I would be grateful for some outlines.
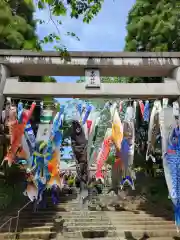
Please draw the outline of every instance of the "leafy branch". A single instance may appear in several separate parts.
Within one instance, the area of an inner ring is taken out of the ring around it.
[[[68,52],[66,47],[62,43],[62,34],[60,30],[62,26],[63,22],[60,18],[65,16],[70,15],[71,18],[73,18],[77,19],[81,17],[84,23],[88,23],[89,24],[92,19],[99,13],[102,7],[104,0],[36,0],[35,3],[36,6],[39,10],[44,11],[48,10],[49,17],[48,22],[46,22],[44,20],[40,20],[42,19],[37,20],[39,24],[49,24],[50,22],[54,25],[55,29],[55,32],[52,32],[48,34],[41,40],[41,44],[54,43],[55,43],[54,49],[62,54],[60,54],[60,55],[67,58],[68,56]],[[77,41],[81,41],[80,40],[76,34],[72,32],[67,31],[66,36],[74,37]],[[33,1],[31,0],[23,0],[27,2]]]

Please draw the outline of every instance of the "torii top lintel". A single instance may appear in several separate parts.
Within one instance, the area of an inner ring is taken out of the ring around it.
[[[9,67],[12,76],[80,76],[84,76],[84,70],[88,68],[93,69],[100,69],[100,76],[140,76],[149,77],[147,76],[157,77],[159,76],[164,77],[169,76],[173,69],[180,66],[180,52],[69,52],[70,56],[70,62],[65,59],[61,59],[60,53],[56,52],[36,52],[20,50],[0,50],[0,64],[3,64]]]

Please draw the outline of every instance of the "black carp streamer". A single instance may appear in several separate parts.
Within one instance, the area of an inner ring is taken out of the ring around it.
[[[76,165],[77,176],[80,182],[87,184],[88,180],[88,170],[87,151],[87,142],[84,131],[81,125],[78,121],[74,120],[73,119],[72,124],[71,141],[73,153],[75,157]]]

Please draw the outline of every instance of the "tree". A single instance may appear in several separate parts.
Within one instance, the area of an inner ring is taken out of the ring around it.
[[[28,6],[24,1],[20,0],[13,0],[7,1],[3,0],[1,1],[0,2],[0,48],[2,49],[6,48],[11,49],[34,49],[39,50],[40,46],[37,40],[39,40],[38,39],[35,32],[36,23],[33,19],[33,15],[34,9],[32,2],[31,4],[30,2]]]
[[[118,83],[122,82],[122,81],[121,77],[101,77],[101,83]],[[85,81],[85,77],[80,77],[79,81],[78,79],[77,82],[78,83],[86,82]]]
[[[179,36],[180,32],[179,15],[179,9],[175,2],[176,1],[160,0],[162,1],[154,0],[156,1],[144,0],[136,0],[136,2],[130,11],[128,16],[127,27],[127,34],[125,47],[125,51],[150,51],[154,52],[169,51],[180,51],[180,40]],[[128,78],[128,81],[133,82],[161,82],[163,78]]]

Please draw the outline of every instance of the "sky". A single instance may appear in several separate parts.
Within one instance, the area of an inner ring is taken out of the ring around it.
[[[63,24],[59,29],[62,39],[62,43],[66,46],[69,51],[123,51],[124,46],[125,42],[126,30],[126,25],[128,13],[131,8],[135,2],[135,0],[104,0],[103,6],[99,14],[88,24],[83,23],[81,19],[72,19],[68,16],[60,18]],[[38,25],[37,28],[37,33],[40,39],[44,39],[42,38],[53,32],[57,32],[56,28],[53,22],[49,20],[50,16],[48,10],[41,11],[37,10],[35,17],[39,19],[43,20],[48,24]],[[70,77],[56,77],[57,82],[74,82],[79,79],[79,76],[75,77]],[[81,40],[79,41],[75,38],[66,35],[67,32],[74,32],[78,37]],[[44,46],[44,50],[53,50],[54,44],[48,44]],[[65,102],[67,100],[62,98],[61,102]],[[65,154],[65,158],[69,156]]]
[[[71,19],[70,16],[64,17],[60,19],[63,23],[59,30],[61,32],[62,42],[67,48],[70,51],[123,51],[125,41],[126,31],[126,23],[129,10],[130,10],[135,2],[135,0],[105,0],[102,8],[99,14],[88,24],[83,23],[81,19]],[[41,39],[48,34],[53,32],[57,32],[56,28],[52,21],[49,21],[49,11],[41,11],[37,10],[36,15],[38,19],[44,20],[49,24],[38,25],[37,30],[38,35],[40,39]],[[59,77],[55,78],[60,82],[63,81],[73,82],[80,78],[78,77]],[[78,37],[81,41],[75,40],[77,39],[66,35],[67,32],[74,32]],[[48,44],[44,46],[44,50],[53,50],[53,44]]]

